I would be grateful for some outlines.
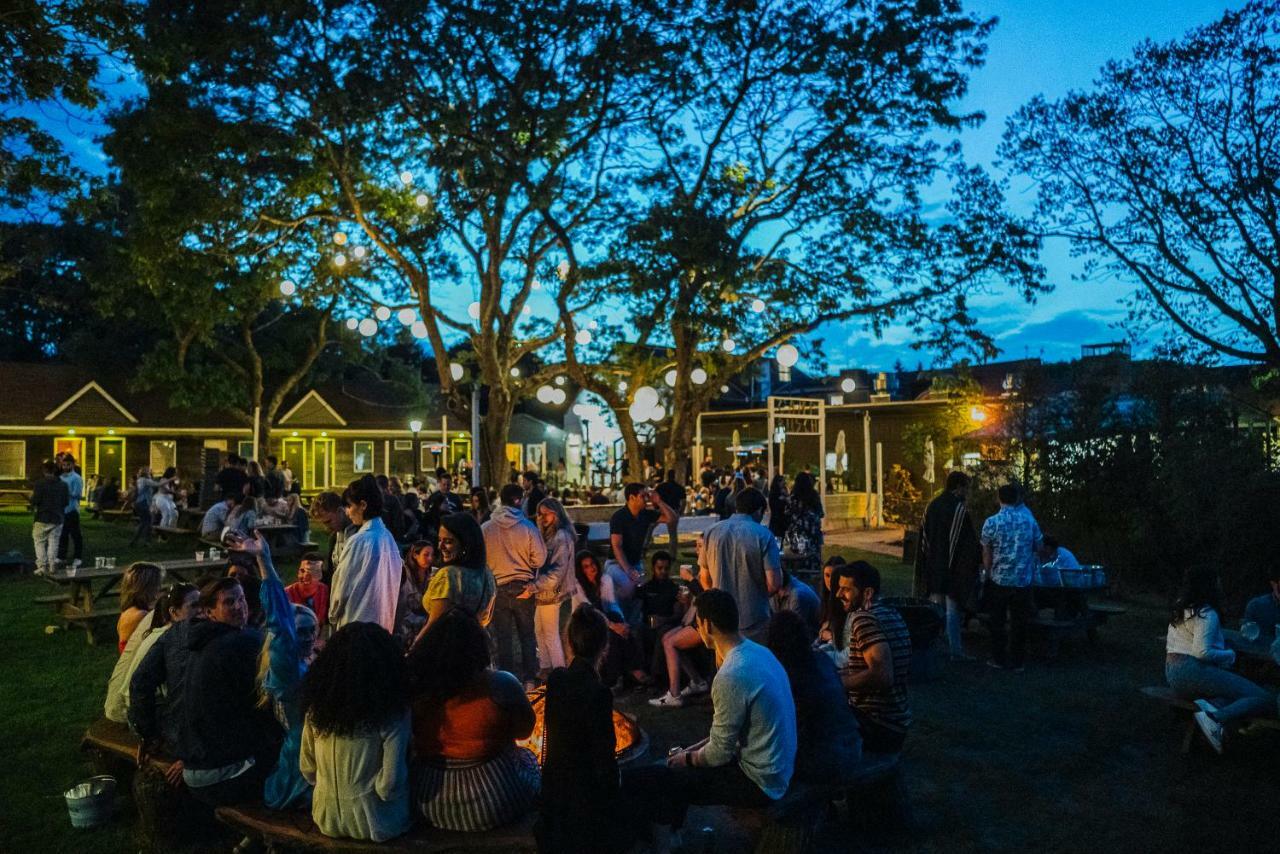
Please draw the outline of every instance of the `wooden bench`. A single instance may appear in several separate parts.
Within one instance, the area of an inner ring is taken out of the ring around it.
[[[307,811],[276,812],[261,805],[219,807],[215,813],[218,820],[240,833],[264,842],[271,851],[343,852],[353,854],[372,854],[376,852],[411,852],[415,854],[452,854],[456,852],[500,852],[504,854],[534,854],[537,850],[533,829],[537,813],[532,813],[513,825],[484,832],[466,832],[446,831],[427,826],[416,826],[406,835],[380,843],[327,837],[318,830]]]
[[[901,829],[910,824],[909,809],[899,771],[900,759],[899,754],[866,754],[844,783],[820,785],[795,782],[785,795],[767,807],[758,809],[741,807],[729,809],[735,822],[756,835],[755,854],[801,854],[811,849],[832,804],[844,800],[850,818],[863,826]]]
[[[121,509],[117,509],[98,510],[98,515],[102,518],[109,521],[127,521],[136,517],[132,510]]]
[[[1178,695],[1168,686],[1146,686],[1139,689],[1140,693],[1150,699],[1157,701],[1178,712],[1186,712],[1189,716],[1184,729],[1180,751],[1184,754],[1189,753],[1198,727],[1193,716],[1199,709],[1194,702]],[[1280,720],[1272,717],[1259,717],[1250,719],[1243,725],[1252,730],[1280,730]],[[1217,706],[1225,705],[1227,701],[1220,698],[1211,698],[1210,702]]]
[[[175,538],[187,538],[185,537],[199,538],[199,530],[176,527],[154,526],[152,530],[154,533]]]

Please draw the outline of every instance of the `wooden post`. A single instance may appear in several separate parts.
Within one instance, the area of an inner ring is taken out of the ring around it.
[[[883,465],[883,448],[882,443],[876,442],[876,493],[877,497],[876,516],[876,526],[881,528],[884,524],[883,512],[884,500]]]
[[[872,481],[871,468],[871,440],[870,436],[871,420],[870,410],[864,410],[864,471],[865,477],[864,528],[871,528]]]

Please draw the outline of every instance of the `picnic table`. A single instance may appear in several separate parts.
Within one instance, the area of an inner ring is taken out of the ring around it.
[[[289,524],[255,525],[254,531],[261,532],[271,550],[272,554],[284,556],[296,554],[313,544],[301,542],[299,528],[295,525]]]
[[[1262,638],[1252,641],[1246,639],[1238,630],[1223,630],[1226,645],[1237,652],[1237,668],[1243,676],[1257,682],[1280,683],[1280,666],[1273,657],[1271,651],[1271,638]]]
[[[82,567],[75,571],[40,576],[43,580],[57,588],[65,588],[64,592],[38,597],[34,600],[37,604],[49,604],[53,606],[55,618],[61,621],[64,627],[77,626],[86,630],[90,644],[95,643],[95,628],[118,617],[120,608],[117,600],[119,596],[118,585],[127,567],[117,566],[98,568]],[[162,578],[170,578],[189,583],[206,572],[220,570],[219,561],[197,561],[192,558],[158,562],[163,572]],[[46,631],[57,628],[50,626]]]
[[[1031,626],[1047,635],[1050,646],[1050,657],[1056,657],[1062,637],[1082,631],[1090,642],[1096,641],[1097,628],[1106,623],[1109,617],[1124,614],[1127,609],[1120,605],[1097,600],[1109,591],[1109,585],[1102,580],[1101,567],[1085,566],[1078,571],[1061,571],[1063,579],[1071,572],[1073,583],[1054,583],[1038,573],[1032,588],[1036,613],[1031,622]],[[1052,611],[1052,616],[1042,616],[1040,612],[1046,610]]]

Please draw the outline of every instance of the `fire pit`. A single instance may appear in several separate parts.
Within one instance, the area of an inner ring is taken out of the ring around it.
[[[612,713],[615,736],[616,757],[620,768],[645,757],[650,743],[647,734],[639,727],[634,718],[615,709]],[[517,742],[518,745],[531,752],[541,765],[543,757],[542,752],[545,727],[545,689],[539,689],[527,694],[535,713],[535,727],[529,738]]]

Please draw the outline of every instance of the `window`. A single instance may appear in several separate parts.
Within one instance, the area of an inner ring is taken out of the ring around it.
[[[25,465],[25,440],[7,440],[0,442],[0,479],[7,480],[21,480],[26,478]]]
[[[205,449],[211,449],[226,452],[228,445],[227,440],[223,439],[204,439],[202,447]]]
[[[413,444],[412,440],[395,440],[393,444],[394,450],[399,451],[412,451]]]
[[[159,475],[168,468],[176,465],[176,440],[154,440],[150,442],[149,464],[153,474]]]
[[[237,454],[241,457],[247,460],[251,460],[255,457],[253,453],[254,445],[253,440],[240,440],[237,444]]]
[[[374,441],[353,441],[353,472],[359,474],[374,472]]]

